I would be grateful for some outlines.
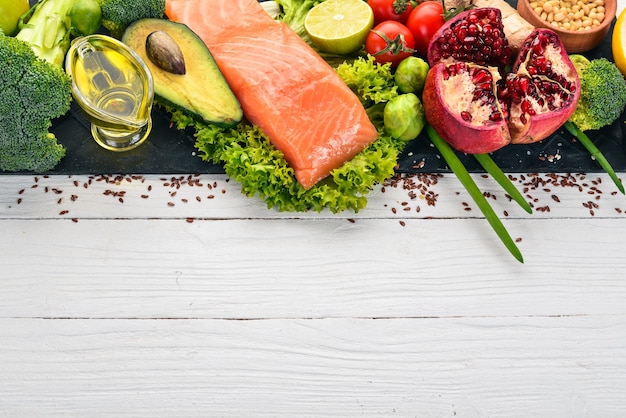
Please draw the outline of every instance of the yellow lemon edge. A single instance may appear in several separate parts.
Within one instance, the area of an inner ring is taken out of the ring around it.
[[[621,72],[626,76],[626,8],[619,15],[614,27],[611,43],[614,62]]]

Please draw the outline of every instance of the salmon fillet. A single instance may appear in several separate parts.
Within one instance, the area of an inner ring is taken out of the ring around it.
[[[315,51],[284,23],[273,20],[256,0],[166,0],[166,15],[171,20],[186,24],[204,41],[241,105],[246,119],[263,130],[273,145],[284,154],[286,160],[293,169],[297,180],[307,190],[366,147],[377,138],[377,132],[358,99],[331,67]]]

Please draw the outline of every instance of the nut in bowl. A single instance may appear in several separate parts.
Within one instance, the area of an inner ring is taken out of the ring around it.
[[[559,35],[568,53],[579,53],[589,51],[601,43],[608,34],[616,14],[617,0],[518,0],[517,10],[522,17],[534,26],[552,29]]]

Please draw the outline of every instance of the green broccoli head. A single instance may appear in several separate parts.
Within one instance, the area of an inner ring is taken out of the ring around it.
[[[0,60],[3,64],[3,70],[0,74],[0,170],[9,171],[46,171],[54,168],[65,154],[65,148],[58,144],[54,135],[49,132],[53,119],[62,116],[69,110],[72,99],[69,78],[62,68],[36,57],[29,44],[12,37],[0,36]]]
[[[144,18],[163,18],[165,15],[165,0],[101,0],[100,4],[102,13],[102,24],[110,33],[113,37],[120,38],[128,26],[135,21]]]
[[[570,120],[583,131],[590,130],[596,130],[613,123],[619,118],[626,106],[626,80],[614,63],[605,58],[589,60],[579,56],[573,56],[572,59],[579,73],[581,88],[580,98],[576,109]]]

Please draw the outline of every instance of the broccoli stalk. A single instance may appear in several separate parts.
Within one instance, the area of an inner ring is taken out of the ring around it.
[[[101,13],[97,0],[39,0],[20,20],[20,29],[15,38],[30,44],[37,56],[55,65],[62,66],[71,40],[71,35],[85,35],[93,33],[98,30],[101,24]]]
[[[626,106],[626,81],[621,73],[614,63],[604,58],[590,60],[581,55],[575,54],[570,57],[576,68],[580,79],[581,93],[575,112],[563,126],[581,142],[611,178],[622,194],[626,193],[624,187],[610,164],[598,148],[584,132],[588,130],[596,130],[613,123],[619,118]]]

